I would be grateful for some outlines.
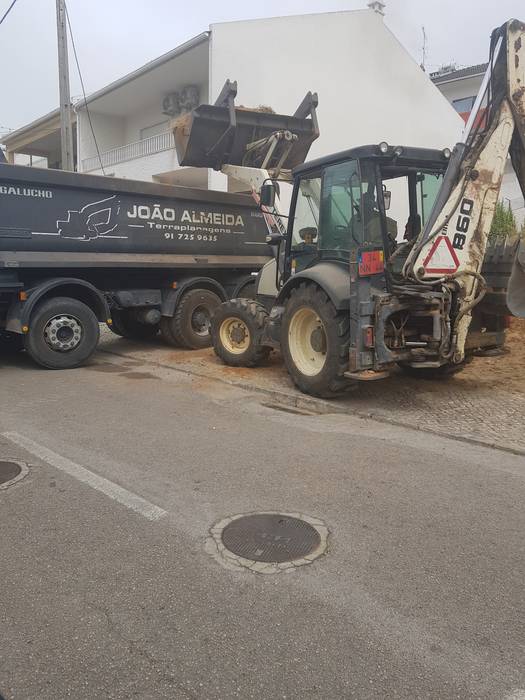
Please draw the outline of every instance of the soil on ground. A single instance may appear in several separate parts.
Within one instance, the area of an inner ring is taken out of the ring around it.
[[[461,374],[457,376],[457,380],[472,382],[476,382],[479,386],[504,388],[510,391],[525,393],[525,319],[511,318],[506,340],[505,354],[495,357],[477,357]]]

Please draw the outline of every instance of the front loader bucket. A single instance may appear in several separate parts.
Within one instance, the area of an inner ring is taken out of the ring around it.
[[[215,105],[204,104],[179,118],[174,125],[175,146],[180,165],[219,169],[226,164],[274,169],[290,169],[304,162],[312,143],[319,135],[316,116],[317,96],[309,93],[293,116],[275,114],[266,108],[250,109],[234,106],[236,84],[228,81]]]

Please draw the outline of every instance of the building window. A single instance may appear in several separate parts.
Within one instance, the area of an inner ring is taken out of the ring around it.
[[[140,140],[146,139],[168,131],[169,127],[169,120],[166,120],[144,128],[140,130]]]
[[[461,114],[461,113],[470,112],[474,104],[476,97],[472,96],[458,99],[452,101],[452,104],[456,111]]]

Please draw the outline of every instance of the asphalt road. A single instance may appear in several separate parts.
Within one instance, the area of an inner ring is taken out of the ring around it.
[[[100,354],[91,367],[62,373],[39,370],[24,356],[0,359],[0,460],[18,459],[30,464],[27,477],[0,493],[2,592],[0,599],[0,694],[18,700],[125,698],[230,699],[440,698],[518,700],[525,698],[525,458],[346,415],[295,415],[261,403],[261,396],[174,371]],[[299,511],[324,520],[330,529],[329,552],[308,567],[271,576],[226,570],[204,551],[209,528],[228,515],[262,510]]]

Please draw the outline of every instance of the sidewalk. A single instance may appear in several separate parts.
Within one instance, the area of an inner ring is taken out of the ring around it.
[[[100,350],[181,371],[198,377],[200,384],[208,380],[217,380],[266,395],[269,402],[315,413],[347,413],[410,427],[449,437],[473,441],[478,443],[525,454],[525,430],[524,426],[525,406],[525,323],[515,320],[509,338],[509,354],[493,358],[477,358],[460,374],[448,380],[436,381],[414,379],[398,373],[385,380],[360,384],[355,390],[341,398],[329,401],[306,396],[295,389],[277,353],[273,353],[267,365],[252,369],[227,367],[220,362],[211,349],[196,351],[180,350],[164,345],[160,338],[152,343],[141,343],[120,338],[107,330],[102,333]]]

